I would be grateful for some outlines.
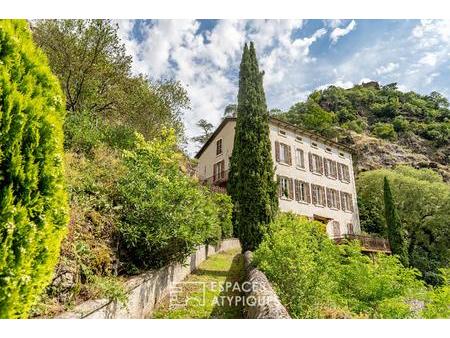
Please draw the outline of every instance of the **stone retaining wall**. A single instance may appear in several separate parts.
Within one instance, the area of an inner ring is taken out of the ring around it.
[[[182,264],[177,263],[169,265],[158,270],[153,270],[131,278],[126,283],[126,287],[129,291],[127,304],[124,306],[115,302],[105,299],[91,300],[83,303],[75,307],[72,311],[63,313],[55,318],[84,318],[107,319],[132,318],[142,318],[151,314],[155,306],[167,293],[170,287],[175,285],[180,282],[193,271],[208,257],[219,252],[233,249],[240,248],[240,243],[238,239],[228,239],[223,241],[217,246],[201,246]]]
[[[244,260],[246,276],[246,286],[244,289],[247,291],[245,296],[247,300],[245,310],[246,318],[253,319],[287,319],[291,318],[286,309],[281,303],[266,276],[252,264],[252,254],[250,251],[246,251],[244,255]]]

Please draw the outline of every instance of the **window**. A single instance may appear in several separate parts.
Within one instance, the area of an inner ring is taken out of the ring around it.
[[[325,189],[324,187],[319,185],[311,184],[312,203],[315,205],[324,206],[326,206],[325,193]]]
[[[310,203],[311,198],[310,195],[310,188],[309,183],[303,181],[297,180],[295,180],[295,197],[296,201],[308,203]]]
[[[331,153],[332,151],[332,149],[328,147],[327,146],[325,150],[327,151],[325,152]]]
[[[312,147],[317,148],[318,147],[317,143],[313,142],[311,144]]]
[[[312,153],[309,153],[309,165],[310,171],[314,173],[321,174],[323,173],[323,164],[322,157]]]
[[[279,129],[279,134],[282,136],[286,137],[286,131],[281,129]]]
[[[305,168],[304,157],[304,151],[301,149],[297,148],[295,152],[296,166],[300,168]]]
[[[337,164],[335,161],[328,159],[324,158],[324,172],[326,176],[331,178],[336,179],[337,177]]]
[[[326,188],[327,203],[328,207],[334,209],[338,209],[340,208],[339,197],[339,193],[337,190],[329,188]]]
[[[215,163],[213,167],[213,182],[215,182],[224,178],[225,177],[224,164],[224,160],[221,161],[216,163]]]
[[[341,209],[345,211],[349,211],[353,212],[354,210],[352,198],[352,195],[341,191],[340,194]]]
[[[333,236],[334,238],[338,238],[341,237],[340,226],[339,222],[337,221],[332,221],[332,226]]]
[[[218,139],[220,140],[217,140],[216,145],[216,156],[220,155],[220,153],[221,155],[223,150],[222,147],[222,139]]]
[[[277,178],[279,186],[279,197],[283,198],[292,199],[293,199],[293,185],[292,178],[290,178],[283,176],[277,176]]]
[[[276,161],[282,163],[284,163],[290,165],[292,164],[291,152],[291,148],[289,145],[276,141],[275,142],[275,149]]]
[[[344,158],[344,153],[340,152],[339,151],[339,156],[343,158]]]
[[[350,182],[350,178],[349,169],[347,165],[340,163],[338,163],[338,175],[340,181],[348,183]]]
[[[348,223],[347,226],[347,234],[353,235],[354,234],[354,230],[353,225],[352,223]]]
[[[300,143],[303,143],[303,141],[302,137],[298,136],[296,136],[296,141]]]

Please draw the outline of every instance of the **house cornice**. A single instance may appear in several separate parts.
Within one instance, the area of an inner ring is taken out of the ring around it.
[[[313,132],[290,123],[274,117],[270,117],[270,123],[279,127],[281,126],[284,128],[309,137],[314,140],[318,141],[324,144],[329,145],[336,148],[347,152],[353,155],[355,151],[351,148]],[[205,150],[211,143],[222,129],[224,128],[227,123],[232,121],[236,121],[236,117],[226,117],[220,124],[206,142],[197,153],[194,158],[198,159]]]

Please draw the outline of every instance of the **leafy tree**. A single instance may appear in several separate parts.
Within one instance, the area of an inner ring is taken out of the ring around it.
[[[244,46],[240,68],[237,116],[235,132],[234,147],[231,160],[230,177],[228,189],[234,205],[233,218],[234,232],[241,241],[244,250],[252,250],[256,248],[262,239],[262,235],[265,227],[272,220],[278,209],[278,200],[274,178],[274,170],[271,153],[271,146],[269,136],[269,119],[263,86],[263,74],[259,70],[254,44],[250,42],[250,47]]]
[[[450,256],[450,222],[450,188],[448,184],[443,182],[441,177],[430,169],[416,169],[405,166],[398,166],[394,170],[382,169],[369,171],[359,174],[356,183],[358,196],[366,205],[370,204],[374,206],[372,211],[378,213],[376,219],[385,218],[383,185],[384,177],[388,178],[391,190],[396,199],[396,205],[399,217],[408,237],[408,244],[409,264],[420,270],[425,281],[430,284],[443,283],[438,269],[448,267]],[[363,219],[363,213],[360,221],[369,223],[372,219]],[[372,227],[378,227],[375,223]]]
[[[399,218],[397,210],[395,206],[391,191],[387,177],[384,177],[384,202],[385,216],[388,236],[392,252],[394,254],[398,255],[400,259],[404,266],[408,266],[409,264],[408,254],[407,247],[407,240]]]
[[[63,136],[62,127],[64,116],[64,98],[57,79],[51,72],[44,54],[34,46],[27,21],[0,20],[0,318],[20,318],[27,317],[31,307],[52,278],[54,267],[58,259],[61,241],[65,233],[68,220],[68,211],[63,172]]]
[[[144,75],[131,75],[132,57],[126,54],[126,50],[118,35],[118,27],[109,20],[38,20],[33,27],[33,36],[37,43],[46,52],[53,72],[58,76],[67,99],[66,104],[67,110],[71,113],[75,113],[85,111],[103,118],[107,118],[116,123],[124,123],[143,134],[148,140],[158,135],[162,126],[175,128],[180,137],[182,133],[181,110],[189,108],[189,100],[186,92],[179,82],[173,80],[152,82]]]
[[[380,138],[389,140],[393,140],[397,139],[397,135],[392,124],[384,123],[378,122],[380,123],[375,124],[372,130],[372,134]]]
[[[237,113],[237,104],[228,104],[225,108],[223,116],[224,118],[231,117],[236,117]]]
[[[203,134],[198,136],[193,137],[192,140],[193,141],[202,145],[209,139],[212,134],[213,125],[205,119],[201,119],[195,124],[203,130]]]

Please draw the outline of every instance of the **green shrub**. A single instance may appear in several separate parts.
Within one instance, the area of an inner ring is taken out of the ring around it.
[[[382,123],[380,122],[375,124],[372,130],[372,134],[380,138],[389,140],[393,140],[397,139],[397,134],[394,129],[393,125],[388,123]]]
[[[0,267],[0,318],[27,317],[31,307],[51,279],[54,267],[59,257],[60,244],[65,232],[68,219],[67,201],[63,176],[63,136],[62,127],[64,115],[64,100],[58,81],[51,73],[44,55],[33,44],[27,21],[0,20]]]
[[[405,117],[397,116],[393,121],[393,125],[394,129],[397,133],[404,132],[409,130],[409,122]]]
[[[442,286],[432,288],[427,294],[427,302],[424,309],[422,310],[421,315],[424,318],[436,318],[449,319],[450,317],[450,268],[441,269],[441,274],[444,281]]]
[[[206,242],[213,243],[220,239],[221,230],[217,209],[205,187],[200,186],[195,180],[189,177],[181,170],[183,159],[182,154],[177,151],[174,132],[164,130],[161,139],[147,143],[140,137],[134,151],[125,151],[125,164],[127,168],[127,173],[119,183],[119,199],[123,207],[122,217],[119,230],[124,248],[130,258],[136,266],[146,268],[157,268],[175,261],[183,261],[199,245]]]
[[[221,239],[231,238],[233,235],[232,214],[232,210],[233,206],[231,201],[231,197],[228,195],[219,193],[215,193],[213,196],[214,203],[217,205],[218,211],[218,215],[220,223],[221,231]]]
[[[290,214],[281,214],[271,225],[260,246],[255,252],[255,261],[273,284],[282,302],[288,309],[291,315],[296,318],[351,317],[388,318],[406,318],[416,316],[408,303],[412,300],[419,299],[425,290],[422,283],[417,279],[418,273],[415,269],[404,268],[396,257],[380,254],[372,259],[362,254],[358,243],[354,242],[347,245],[336,246],[327,236],[323,224]]]
[[[390,186],[393,194],[400,219],[407,233],[409,258],[410,265],[420,270],[425,281],[430,284],[437,284],[443,281],[438,272],[440,268],[444,268],[448,266],[450,255],[450,243],[448,234],[450,230],[450,188],[448,184],[443,182],[441,177],[429,169],[416,169],[405,166],[398,166],[394,170],[382,169],[365,172],[360,174],[356,182],[359,200],[366,205],[371,205],[372,218],[367,218],[368,214],[361,214],[362,220],[365,224],[372,222],[373,228],[378,227],[378,219],[384,219],[383,182],[385,175],[389,180]]]

